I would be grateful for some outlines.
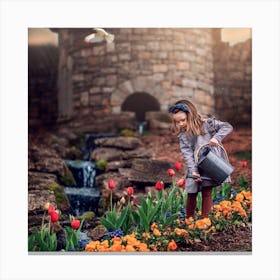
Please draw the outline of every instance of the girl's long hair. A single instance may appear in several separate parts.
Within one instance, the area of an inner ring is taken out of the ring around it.
[[[202,116],[198,113],[196,108],[193,103],[189,101],[184,99],[185,100],[180,100],[175,103],[175,105],[181,103],[187,105],[190,111],[186,113],[186,118],[187,124],[186,133],[190,136],[194,136],[201,135],[205,134],[205,133],[202,126],[203,122]],[[171,128],[174,133],[179,134],[180,130],[176,125],[175,121],[173,120],[172,128]],[[172,113],[174,114],[176,113],[181,110],[176,110]]]

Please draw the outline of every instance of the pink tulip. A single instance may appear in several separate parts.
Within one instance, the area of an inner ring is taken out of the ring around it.
[[[50,213],[51,222],[53,222],[53,223],[58,221],[59,219],[59,213],[56,211],[54,211]]]
[[[242,160],[241,163],[242,167],[245,168],[247,167],[247,161],[246,160]]]
[[[127,195],[131,196],[134,192],[134,191],[133,187],[129,186],[126,191],[127,193]]]
[[[176,162],[174,165],[174,167],[178,172],[181,168],[181,163],[180,162]]]
[[[175,175],[175,171],[172,169],[168,169],[167,172],[170,177],[171,175],[171,177]]]
[[[184,187],[186,182],[185,178],[181,178],[183,179],[179,179],[176,184],[180,187]]]
[[[80,227],[80,221],[81,220],[75,219],[71,221],[71,227],[76,230]]]
[[[115,188],[116,184],[111,178],[108,183],[108,185],[109,189],[113,190]]]
[[[160,191],[161,190],[162,190],[164,186],[162,181],[157,181],[155,185],[156,190]]]
[[[49,204],[48,210],[48,214],[51,215],[51,213],[55,211],[55,206],[51,204]]]

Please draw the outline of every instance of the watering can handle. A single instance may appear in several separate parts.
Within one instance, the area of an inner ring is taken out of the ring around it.
[[[199,178],[203,180],[205,180],[212,181],[213,179],[209,177],[202,176],[198,177],[200,176],[191,175],[188,175],[187,178],[198,179]]]
[[[201,149],[207,146],[211,146],[209,145],[211,144],[207,143],[202,145],[195,151],[194,156],[195,161],[196,165],[198,163],[198,159],[199,153]],[[221,148],[222,148],[223,151],[226,157],[228,163],[229,161],[229,159],[226,151],[224,147],[219,143],[217,145]]]

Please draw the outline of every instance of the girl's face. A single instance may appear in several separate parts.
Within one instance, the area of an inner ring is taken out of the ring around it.
[[[173,119],[177,127],[181,130],[181,129],[185,129],[187,126],[187,122],[186,113],[182,111],[178,111],[177,113],[173,114]]]

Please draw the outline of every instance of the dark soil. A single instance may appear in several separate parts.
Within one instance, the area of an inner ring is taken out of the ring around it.
[[[199,242],[195,242],[179,249],[182,251],[203,251],[226,252],[252,252],[252,232],[251,227],[247,226],[248,227],[238,227],[232,228],[214,233],[211,235],[209,240]]]

